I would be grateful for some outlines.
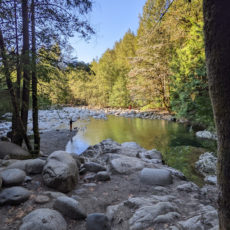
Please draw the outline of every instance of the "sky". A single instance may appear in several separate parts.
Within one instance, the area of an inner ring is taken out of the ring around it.
[[[90,63],[94,58],[100,58],[103,53],[109,48],[113,48],[115,42],[120,40],[129,29],[136,33],[139,23],[139,16],[142,12],[142,10],[146,0],[94,0],[94,3],[92,11],[87,17],[90,23],[93,27],[96,33],[97,34],[93,35],[89,41],[85,41],[77,36],[70,39],[70,44],[74,49],[73,56],[77,56],[78,61],[82,61]]]

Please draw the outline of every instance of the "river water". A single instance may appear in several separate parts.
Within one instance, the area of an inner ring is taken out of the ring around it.
[[[86,150],[89,145],[93,145],[98,143],[105,139],[110,138],[119,143],[133,141],[137,143],[142,147],[148,149],[152,149],[154,148],[162,152],[164,160],[169,166],[179,169],[190,179],[194,181],[198,184],[202,184],[202,177],[195,171],[194,167],[195,161],[197,161],[200,155],[206,151],[215,151],[216,147],[216,143],[213,141],[197,138],[193,132],[190,132],[187,126],[173,122],[162,120],[154,120],[135,118],[128,118],[112,116],[108,116],[108,120],[100,120],[92,118],[86,121],[84,120],[79,120],[73,123],[73,128],[77,127],[79,131],[76,136],[72,137],[71,141],[69,141],[66,147],[66,152],[73,152],[79,154]]]

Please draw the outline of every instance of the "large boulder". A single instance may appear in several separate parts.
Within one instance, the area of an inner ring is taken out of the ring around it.
[[[63,197],[58,197],[54,203],[53,208],[60,212],[61,213],[65,216],[69,217],[69,218],[78,220],[87,218],[86,217],[86,214],[79,202],[73,199],[66,196],[61,196]]]
[[[26,189],[22,187],[14,186],[16,187],[12,187],[2,190],[0,194],[0,205],[9,204],[13,205],[17,205],[28,200],[29,196],[30,196],[30,192]]]
[[[168,185],[172,183],[172,176],[170,171],[165,169],[159,169],[145,168],[141,171],[140,176],[140,182],[144,184],[153,185],[158,185],[163,186]]]
[[[49,209],[45,208],[41,208],[33,211],[23,218],[23,223],[20,227],[19,230],[32,230],[30,229],[37,230],[67,230],[67,225],[65,220],[60,213],[54,210]]]
[[[118,154],[117,158],[113,159],[112,157],[110,160],[110,164],[111,170],[113,173],[124,174],[129,174],[142,169],[144,168],[144,162],[137,158],[133,157],[124,156],[120,155],[120,157]]]
[[[19,169],[7,169],[1,172],[0,173],[1,178],[2,177],[4,187],[5,186],[12,186],[19,185],[23,183],[26,176],[25,172],[23,170]]]
[[[19,146],[10,142],[0,141],[0,159],[4,159],[7,155],[11,158],[17,159],[21,159],[26,158],[30,156],[30,153],[25,150]]]
[[[49,156],[45,165],[42,173],[44,182],[47,186],[55,189],[62,192],[68,192],[72,190],[76,185],[78,181],[78,168],[76,162],[71,155],[64,151],[55,151]]]

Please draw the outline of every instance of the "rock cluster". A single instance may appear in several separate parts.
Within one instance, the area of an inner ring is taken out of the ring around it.
[[[78,157],[74,157],[63,151],[56,151],[47,157],[25,160],[15,160],[9,159],[0,161],[0,215],[6,205],[20,205],[20,209],[28,210],[20,216],[20,221],[13,222],[12,226],[20,230],[38,229],[61,230],[74,229],[85,230],[147,230],[151,229],[160,230],[164,229],[175,230],[218,230],[218,218],[216,208],[216,200],[212,199],[216,193],[216,186],[208,185],[202,188],[186,180],[182,173],[163,164],[161,153],[156,150],[146,150],[133,142],[119,144],[109,139],[90,147]],[[4,223],[8,220],[6,216],[0,224],[3,229]],[[204,166],[199,166],[205,172]]]

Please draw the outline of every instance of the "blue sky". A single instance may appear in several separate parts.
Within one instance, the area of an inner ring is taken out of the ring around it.
[[[139,22],[139,16],[142,12],[142,10],[146,0],[94,0],[93,10],[87,17],[89,21],[95,30],[96,34],[87,42],[80,38],[76,36],[70,39],[70,42],[74,49],[73,55],[78,57],[78,61],[90,62],[96,57],[100,58],[103,53],[109,48],[112,48],[115,42],[121,39],[128,30],[130,28],[134,33],[137,30]]]

